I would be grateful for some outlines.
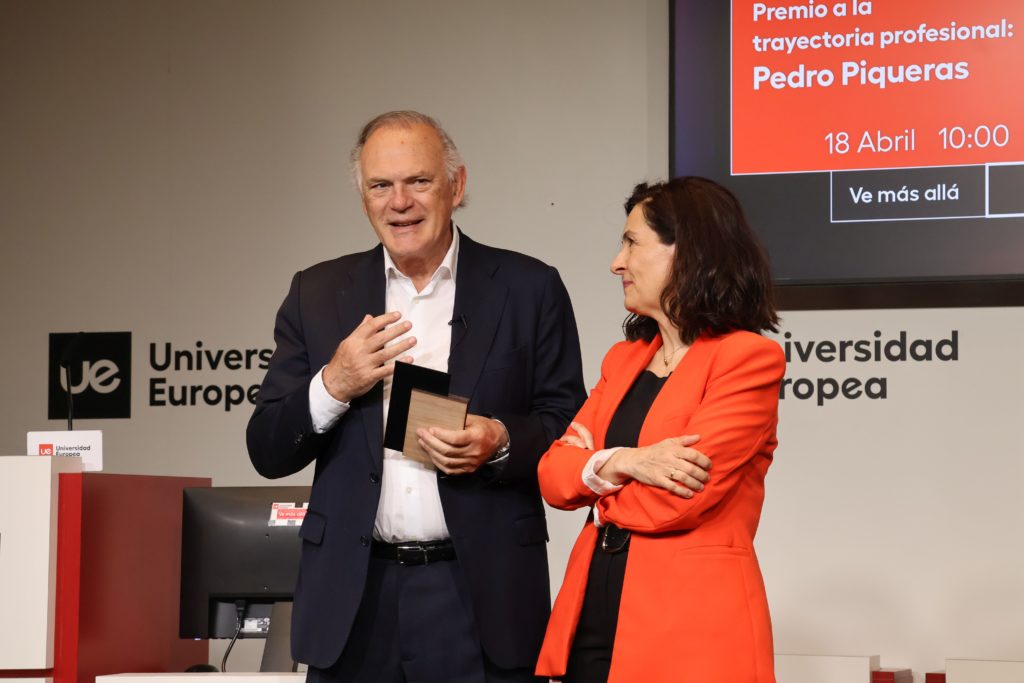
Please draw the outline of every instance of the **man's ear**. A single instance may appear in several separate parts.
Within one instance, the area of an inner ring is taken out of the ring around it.
[[[452,189],[453,193],[453,208],[458,207],[462,202],[465,195],[467,179],[467,174],[465,166],[461,166],[456,173],[455,176]]]

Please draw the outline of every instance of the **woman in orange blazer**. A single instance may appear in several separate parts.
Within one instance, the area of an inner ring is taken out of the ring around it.
[[[540,488],[548,504],[565,510],[591,505],[594,510],[573,548],[540,655],[536,674],[574,683],[676,683],[774,683],[772,634],[766,594],[753,547],[764,495],[764,478],[775,448],[778,394],[785,364],[781,348],[758,332],[777,329],[769,265],[733,194],[713,181],[691,177],[653,185],[639,184],[626,203],[627,220],[620,249],[611,270],[622,278],[628,317],[624,326],[627,340],[614,345],[603,360],[601,378],[566,434],[543,457],[539,466]]]

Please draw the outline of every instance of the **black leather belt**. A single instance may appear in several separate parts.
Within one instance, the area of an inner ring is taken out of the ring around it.
[[[398,543],[387,543],[375,540],[371,544],[371,555],[376,558],[394,561],[401,565],[424,565],[444,561],[450,561],[456,558],[455,549],[450,540],[432,541],[410,541]]]
[[[630,538],[630,531],[616,526],[613,524],[607,524],[600,529],[597,548],[606,553],[617,553],[628,549]]]

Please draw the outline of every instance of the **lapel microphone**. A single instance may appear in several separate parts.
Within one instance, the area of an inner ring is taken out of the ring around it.
[[[451,350],[454,351],[468,332],[468,322],[466,316],[463,314],[459,314],[448,321],[448,325],[453,328],[452,335]],[[457,325],[461,327],[461,331],[459,333]]]

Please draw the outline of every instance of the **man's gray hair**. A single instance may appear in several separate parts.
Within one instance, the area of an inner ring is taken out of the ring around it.
[[[377,116],[364,125],[350,154],[352,179],[360,195],[365,190],[362,186],[362,174],[360,164],[361,154],[366,143],[373,133],[383,128],[410,128],[417,125],[426,125],[435,130],[442,142],[446,175],[450,183],[454,183],[459,170],[464,166],[463,160],[453,140],[436,119],[425,114],[411,110],[398,110],[384,113]],[[465,195],[459,207],[466,206]]]

